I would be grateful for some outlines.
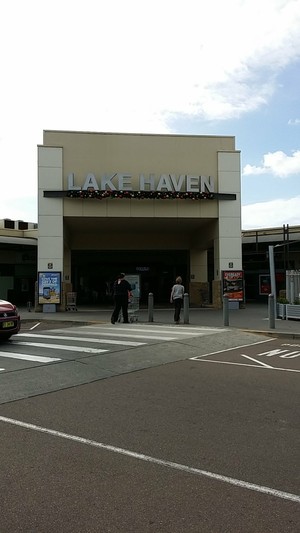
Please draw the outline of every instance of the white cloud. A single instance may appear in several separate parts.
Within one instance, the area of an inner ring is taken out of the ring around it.
[[[298,119],[289,119],[288,124],[289,125],[296,126],[300,125],[300,119],[296,118]]]
[[[66,0],[52,0],[51,4],[28,0],[5,3],[0,44],[6,51],[1,62],[2,82],[1,116],[14,130],[23,121],[44,128],[122,131],[162,132],[168,129],[168,117],[180,114],[220,120],[241,116],[266,104],[277,87],[276,77],[283,68],[300,57],[300,0],[212,0],[204,5],[198,0],[186,0],[184,7],[181,0],[154,0],[141,6],[140,0],[117,0],[110,2],[99,0],[73,1],[71,10]],[[14,22],[14,32],[12,37],[10,21]],[[18,18],[14,15],[18,4]]]
[[[300,173],[300,150],[298,150],[293,152],[293,153],[290,157],[282,151],[278,151],[271,153],[270,152],[264,155],[263,158],[262,166],[253,166],[248,164],[244,167],[243,171],[243,175],[251,175],[272,174],[279,177],[284,178],[288,177],[288,176]]]
[[[267,202],[262,202],[244,206],[242,208],[242,229],[245,230],[249,229],[266,228],[279,227],[285,224],[294,225],[300,225],[300,196],[288,199],[278,199]]]
[[[154,0],[141,6],[140,0],[117,0],[110,2],[91,0],[72,2],[72,10],[65,0],[52,0],[51,5],[29,0],[25,3],[20,0],[5,5],[6,19],[14,21],[14,39],[9,24],[3,24],[1,40],[6,51],[2,59],[2,91],[6,97],[4,111],[18,122],[20,115],[13,113],[13,109],[34,120],[44,115],[44,127],[49,128],[49,122],[70,129],[74,121],[77,128],[92,129],[128,130],[132,120],[137,131],[147,131],[155,113],[161,120],[154,120],[156,127],[162,126],[170,114],[179,113],[217,119],[235,117],[258,108],[267,101],[276,88],[276,73],[290,63],[300,57],[300,0],[213,0],[203,5],[197,0],[186,0],[184,7],[181,0]],[[19,16],[15,17],[16,2],[19,6]]]

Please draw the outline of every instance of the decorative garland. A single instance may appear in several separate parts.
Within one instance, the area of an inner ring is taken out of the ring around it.
[[[79,199],[94,198],[100,200],[110,198],[145,199],[173,199],[196,200],[207,199],[211,200],[215,198],[214,193],[196,192],[181,192],[159,191],[130,191],[108,190],[100,190],[89,189],[87,190],[75,190],[67,191],[67,197],[72,198],[81,198]]]

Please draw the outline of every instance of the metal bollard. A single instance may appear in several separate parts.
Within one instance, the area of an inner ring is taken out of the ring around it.
[[[184,310],[184,324],[189,324],[189,295],[190,294],[186,293],[184,295],[183,308],[184,306],[183,312]]]
[[[275,311],[274,300],[274,296],[273,294],[269,294],[268,299],[268,306],[269,324],[269,328],[271,329],[275,329]]]
[[[148,320],[149,322],[153,322],[153,308],[154,302],[153,293],[149,293],[148,296]]]
[[[32,305],[31,301],[28,301],[27,304],[27,311],[30,312],[31,312],[31,309]]]
[[[229,295],[225,294],[223,296],[223,325],[225,326],[229,326],[229,301],[228,296]]]

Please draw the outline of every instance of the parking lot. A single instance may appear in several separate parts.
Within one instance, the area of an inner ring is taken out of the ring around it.
[[[215,349],[229,341],[221,333],[213,344],[214,335],[190,338],[172,344],[174,352],[181,349],[181,359],[153,365],[97,381],[0,405],[1,440],[1,490],[4,512],[0,526],[5,533],[42,531],[87,532],[210,532],[296,533],[300,516],[299,475],[299,401],[300,343],[293,339],[262,336],[245,336],[245,340],[222,349]],[[137,349],[136,356],[145,359],[154,350],[162,356],[170,344],[158,344]],[[126,350],[119,355],[126,358]]]

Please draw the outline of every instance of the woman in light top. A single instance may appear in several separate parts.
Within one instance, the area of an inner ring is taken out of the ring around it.
[[[184,287],[182,284],[182,277],[178,276],[175,283],[172,288],[171,292],[170,301],[172,303],[174,303],[174,320],[176,324],[179,324],[180,320],[180,314],[183,303],[184,291]]]

